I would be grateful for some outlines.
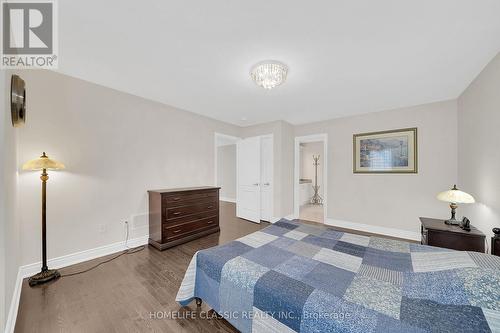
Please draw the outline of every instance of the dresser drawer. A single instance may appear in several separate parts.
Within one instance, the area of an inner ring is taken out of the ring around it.
[[[184,237],[203,230],[218,227],[218,216],[212,216],[214,217],[205,218],[173,226],[166,225],[164,231],[164,238],[168,241],[175,239]]]
[[[209,210],[211,211],[206,211],[198,213],[183,216],[178,218],[170,219],[165,219],[163,222],[163,226],[166,227],[170,227],[188,222],[191,222],[197,220],[204,219],[202,218],[218,217],[218,211],[216,210]]]
[[[185,206],[189,206],[197,204],[208,203],[212,202],[217,201],[217,198],[213,196],[203,196],[205,197],[193,198],[188,198],[177,201],[168,202],[164,201],[164,205],[168,208],[180,207]]]
[[[213,211],[218,211],[218,205],[219,203],[215,200],[213,200],[208,202],[172,208],[167,207],[165,216],[167,221],[173,219],[175,219],[194,214],[199,213]]]
[[[205,192],[191,193],[163,194],[163,201],[171,206],[175,204],[198,200],[199,201],[205,199],[213,199],[215,200],[218,195],[218,191],[203,191]]]

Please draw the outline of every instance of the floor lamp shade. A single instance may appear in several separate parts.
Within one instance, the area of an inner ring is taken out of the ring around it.
[[[65,168],[64,164],[55,160],[51,159],[47,156],[45,152],[43,152],[43,154],[38,158],[27,162],[23,165],[22,169],[28,171],[36,171],[45,169],[48,170],[60,170],[65,169]]]
[[[41,272],[29,278],[29,285],[34,286],[45,283],[60,277],[60,273],[56,270],[49,270],[47,265],[46,228],[46,187],[49,177],[47,171],[50,170],[60,170],[65,169],[64,164],[55,160],[49,158],[45,152],[39,157],[40,158],[29,161],[23,165],[22,169],[29,171],[42,171],[40,178],[42,182],[42,263]]]

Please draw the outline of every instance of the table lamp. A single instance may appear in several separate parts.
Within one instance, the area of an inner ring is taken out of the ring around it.
[[[60,273],[56,270],[49,270],[47,265],[46,236],[46,183],[49,178],[48,175],[47,170],[60,170],[66,168],[63,164],[57,161],[50,159],[44,151],[42,155],[39,159],[32,160],[24,164],[22,168],[24,170],[37,171],[41,170],[42,173],[40,178],[42,182],[42,263],[41,272],[29,278],[29,285],[33,287],[34,286],[45,283],[60,277]]]
[[[475,199],[469,194],[465,192],[461,191],[457,189],[455,184],[454,187],[450,190],[442,192],[437,195],[437,199],[443,201],[450,203],[451,213],[451,218],[445,221],[446,224],[453,225],[459,225],[460,221],[456,220],[456,210],[458,206],[457,203],[474,203]]]

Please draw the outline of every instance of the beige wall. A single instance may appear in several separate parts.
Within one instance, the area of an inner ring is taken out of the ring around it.
[[[236,144],[231,144],[217,147],[217,186],[221,187],[220,193],[220,197],[228,199],[236,199]]]
[[[5,129],[7,128],[8,112],[6,101],[6,86],[5,82],[6,76],[5,71],[1,70],[0,73],[0,104],[1,108],[0,125],[0,129],[2,134],[0,137],[0,156],[1,160],[0,185],[0,332],[3,332],[5,326],[6,310],[8,307],[6,306],[5,283],[5,276],[6,272],[5,261],[5,250],[6,235],[5,231],[6,219],[6,198],[7,190],[5,187],[5,149],[6,145],[5,140]]]
[[[459,133],[458,150],[458,170],[459,186],[465,191],[473,195],[478,203],[469,205],[462,205],[459,209],[459,216],[465,215],[469,217],[472,224],[482,230],[488,237],[492,236],[492,227],[500,227],[500,154],[499,150],[500,136],[500,54],[498,54],[466,90],[460,97],[458,101],[458,129]]]
[[[440,217],[448,217],[449,209],[446,204],[436,200],[436,194],[448,188],[457,181],[457,150],[456,146],[457,136],[457,114],[456,101],[447,101],[408,108],[386,111],[298,126],[294,129],[297,136],[328,133],[328,168],[327,172],[328,190],[328,208],[327,217],[331,219],[415,232],[419,231],[419,216]],[[418,127],[419,174],[353,174],[352,135],[358,133],[404,128]]]
[[[66,164],[67,171],[51,172],[48,184],[48,257],[52,258],[125,240],[124,220],[130,220],[132,229],[131,238],[148,235],[148,212],[147,189],[153,189],[214,184],[214,132],[235,135],[239,131],[237,127],[70,77],[51,72],[38,70],[21,73],[29,88],[29,111],[27,125],[19,130],[19,159],[24,161],[37,157],[43,151]],[[40,184],[38,172],[22,172],[20,176],[20,198],[24,208],[19,211],[22,222],[23,265],[40,261]],[[105,232],[100,232],[101,226],[105,226]]]
[[[11,302],[18,270],[20,263],[20,245],[19,222],[17,215],[17,142],[17,130],[11,126],[9,87],[10,87],[10,75],[4,71],[0,71],[0,104],[1,108],[0,125],[0,157],[1,161],[0,168],[0,265],[0,328],[4,327]]]

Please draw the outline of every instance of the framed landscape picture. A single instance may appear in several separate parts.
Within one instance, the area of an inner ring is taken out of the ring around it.
[[[353,173],[417,173],[418,168],[417,151],[417,128],[402,129],[378,132],[355,134],[353,137]]]

